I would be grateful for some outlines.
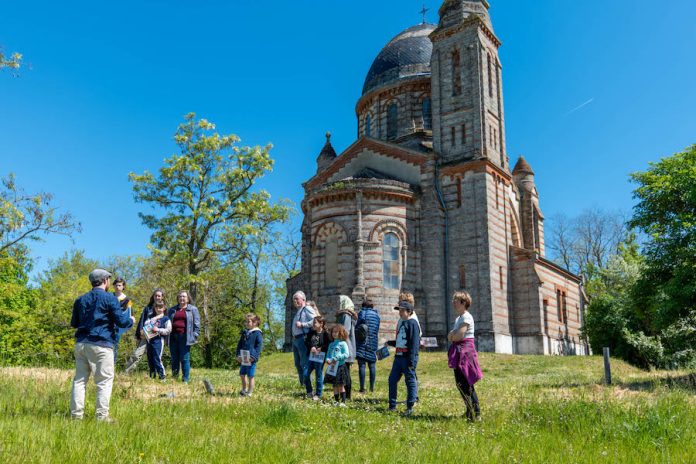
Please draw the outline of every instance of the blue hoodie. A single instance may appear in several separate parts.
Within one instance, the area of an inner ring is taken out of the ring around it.
[[[258,327],[257,327],[243,331],[237,346],[236,356],[240,356],[240,351],[245,350],[249,351],[253,362],[257,362],[262,351],[263,343],[262,333]]]

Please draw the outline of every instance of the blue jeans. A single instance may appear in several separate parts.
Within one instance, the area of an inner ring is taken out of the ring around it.
[[[186,334],[170,334],[170,347],[172,367],[172,374],[173,378],[178,378],[179,371],[181,367],[184,382],[188,382],[190,374],[190,346],[187,345],[187,338]]]
[[[418,387],[415,369],[417,367],[409,368],[409,360],[407,356],[395,356],[388,382],[389,386],[389,408],[395,408],[397,401],[397,387],[398,383],[401,379],[402,375],[405,376],[405,381],[407,388],[407,406],[410,410],[418,399]]]
[[[323,369],[324,363],[321,363],[313,361],[308,361],[305,367],[304,372],[304,380],[307,393],[310,394],[312,393],[312,389],[311,374],[313,370],[315,372],[316,396],[321,397],[323,393],[323,385],[324,381],[323,376]]]
[[[304,341],[304,337],[298,337],[293,339],[293,348],[294,362],[297,372],[299,381],[301,385],[304,385],[304,369],[308,361],[308,354],[306,346]]]

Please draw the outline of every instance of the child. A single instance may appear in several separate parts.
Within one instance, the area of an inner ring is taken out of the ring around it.
[[[245,317],[245,325],[246,329],[242,333],[238,343],[236,353],[237,361],[242,362],[241,350],[249,351],[249,357],[250,365],[241,365],[239,373],[242,385],[242,389],[239,396],[247,397],[251,397],[253,393],[256,366],[262,350],[263,342],[262,332],[259,328],[261,320],[255,313],[248,313]]]
[[[329,348],[330,339],[325,327],[325,321],[323,317],[318,316],[314,318],[312,328],[305,338],[305,342],[308,352],[308,361],[305,368],[304,375],[305,383],[307,394],[307,398],[311,398],[315,401],[319,401],[322,397],[324,380],[323,375],[324,360],[318,361],[323,355],[324,359]],[[313,370],[315,372],[316,392],[312,398],[312,391],[311,374]]]
[[[418,323],[411,317],[413,313],[413,306],[406,300],[400,302],[394,309],[399,311],[400,320],[397,324],[396,335],[396,340],[388,344],[396,347],[396,351],[391,372],[389,378],[389,411],[395,411],[397,400],[397,385],[404,374],[407,388],[407,409],[405,415],[410,416],[413,412],[413,407],[418,397],[418,387],[416,375],[416,369],[418,361],[420,342],[420,329]]]
[[[132,302],[123,291],[126,289],[126,283],[124,279],[120,277],[114,280],[114,295],[118,300],[123,312],[128,311],[129,315],[132,315]],[[116,363],[118,348],[122,335],[129,329],[116,328],[115,332],[114,349],[114,363]]]
[[[330,365],[325,378],[327,383],[333,383],[333,387],[335,406],[345,407],[346,394],[345,389],[345,384],[347,376],[347,371],[345,363],[349,356],[350,352],[347,341],[349,336],[344,327],[340,325],[335,325],[331,331],[331,336],[333,340],[329,346],[327,352],[327,365]],[[334,373],[330,374],[334,369]]]
[[[143,337],[147,340],[147,345],[146,349],[150,376],[152,379],[159,375],[159,379],[163,381],[166,379],[165,370],[162,361],[162,355],[164,347],[167,343],[167,338],[171,332],[172,326],[170,319],[165,314],[166,307],[163,305],[158,306],[156,305],[145,310],[150,309],[147,318],[142,325]]]

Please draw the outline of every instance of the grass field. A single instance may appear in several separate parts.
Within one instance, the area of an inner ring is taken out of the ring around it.
[[[142,372],[132,376],[116,375],[110,413],[119,422],[105,425],[94,421],[94,386],[88,389],[86,420],[79,422],[69,420],[69,402],[72,372],[52,369],[0,368],[0,457],[3,463],[84,463],[277,462],[281,463],[320,462],[387,462],[391,463],[458,462],[665,463],[696,463],[696,392],[690,372],[645,372],[613,360],[614,386],[601,386],[603,370],[601,357],[547,357],[480,354],[485,377],[477,386],[482,408],[483,422],[468,423],[444,353],[423,353],[418,369],[421,396],[412,418],[386,412],[387,379],[391,358],[378,364],[378,379],[375,394],[359,395],[344,409],[303,400],[288,353],[262,357],[257,370],[257,389],[253,398],[238,398],[239,382],[236,371],[193,369],[191,384],[152,381]],[[209,377],[219,394],[213,397],[207,395],[201,380]],[[402,400],[406,392],[402,384],[399,394]],[[352,376],[357,383],[357,368]]]

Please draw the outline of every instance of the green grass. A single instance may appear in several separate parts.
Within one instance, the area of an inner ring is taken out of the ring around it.
[[[375,394],[358,395],[346,410],[302,399],[290,355],[263,356],[257,371],[257,389],[253,398],[238,398],[239,380],[236,371],[193,369],[191,385],[153,382],[142,373],[116,378],[110,411],[117,424],[100,424],[90,417],[79,423],[68,419],[72,371],[46,369],[0,368],[0,457],[5,463],[138,462],[154,463],[205,462],[377,462],[402,463],[451,462],[582,462],[679,463],[696,462],[696,397],[688,372],[644,372],[613,360],[614,386],[602,386],[602,358],[480,355],[485,377],[477,386],[482,408],[483,422],[471,424],[464,421],[464,407],[443,353],[424,353],[419,366],[420,402],[412,419],[386,412],[387,377],[392,358],[378,364],[378,380]],[[214,397],[207,396],[201,380],[209,377],[219,394]],[[94,386],[89,387],[86,414],[94,413]],[[406,394],[402,384],[399,399]],[[357,368],[352,376],[357,382]]]

